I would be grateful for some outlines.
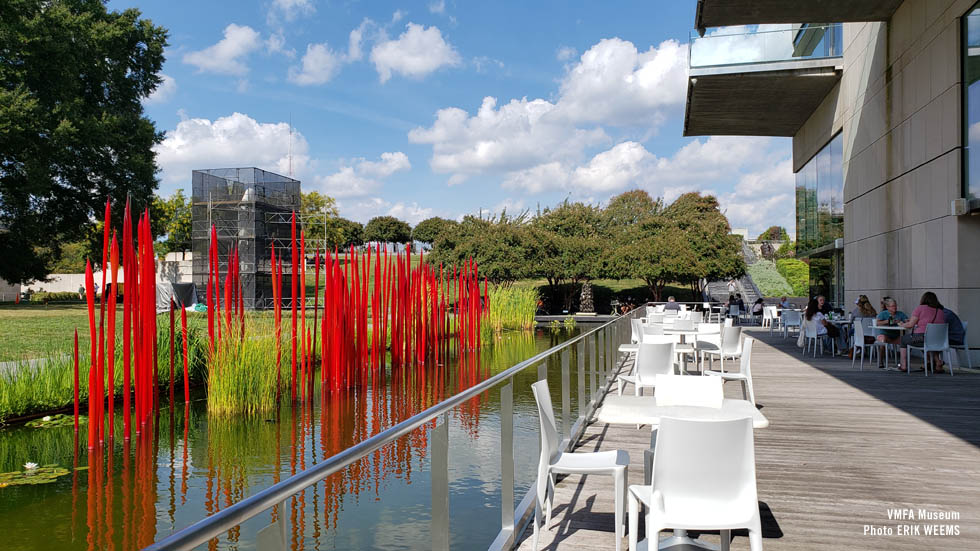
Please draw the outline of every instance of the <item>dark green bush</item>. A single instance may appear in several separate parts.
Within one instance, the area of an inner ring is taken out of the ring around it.
[[[53,292],[39,291],[41,292],[36,292],[31,295],[30,301],[34,303],[63,302],[72,301],[76,302],[80,301],[78,293],[74,292]]]
[[[776,269],[790,285],[792,287],[794,296],[804,297],[809,295],[809,266],[802,261],[795,259],[780,259],[776,261]]]

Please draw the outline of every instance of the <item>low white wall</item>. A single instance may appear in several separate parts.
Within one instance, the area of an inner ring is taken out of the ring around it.
[[[157,283],[192,283],[192,267],[191,252],[186,253],[169,253],[164,261],[157,261],[156,271],[157,277]],[[49,281],[43,282],[34,282],[23,287],[23,291],[29,290],[33,292],[45,291],[50,292],[77,292],[80,287],[84,287],[85,274],[49,274]],[[102,283],[102,271],[94,272],[94,280],[97,286]],[[124,282],[123,271],[119,270],[116,282]],[[0,284],[0,300],[4,300],[3,296],[4,288]],[[111,275],[107,273],[107,285]]]

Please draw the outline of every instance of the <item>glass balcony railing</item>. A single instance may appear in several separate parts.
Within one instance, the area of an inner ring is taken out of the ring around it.
[[[839,24],[810,24],[743,26],[718,28],[702,37],[692,32],[689,53],[689,67],[696,68],[731,66],[838,57],[842,56],[842,30]]]

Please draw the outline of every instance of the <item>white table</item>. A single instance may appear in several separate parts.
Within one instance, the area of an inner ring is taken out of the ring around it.
[[[907,328],[900,326],[886,326],[872,325],[871,327],[873,335],[885,335],[891,338],[900,338]],[[898,369],[891,369],[888,358],[887,348],[886,347],[885,356],[885,369],[893,371]],[[896,361],[898,361],[898,353],[896,350]]]
[[[664,326],[663,330],[665,335],[680,335],[680,345],[686,345],[686,335],[697,335],[698,331],[695,329],[676,329]],[[686,348],[678,348],[678,352],[682,352],[682,374],[687,371],[687,352],[691,352],[692,354],[696,354],[697,350],[693,345],[690,349]],[[697,358],[695,355],[695,363],[697,363]]]
[[[722,408],[716,408],[693,406],[656,406],[656,398],[651,396],[607,396],[596,414],[597,421],[612,424],[626,424],[633,425],[646,424],[658,427],[661,418],[665,417],[695,420],[732,420],[751,417],[754,429],[768,428],[769,421],[750,401],[737,399],[723,399]],[[686,530],[676,529],[672,537],[660,542],[659,549],[717,549],[701,540],[688,537]],[[645,472],[644,483],[649,486],[653,459],[652,450],[645,450],[644,455]],[[651,449],[654,444],[656,435],[651,433]]]

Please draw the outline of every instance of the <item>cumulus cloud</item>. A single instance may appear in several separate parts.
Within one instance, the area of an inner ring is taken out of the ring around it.
[[[445,11],[445,0],[434,1],[429,3],[428,8],[431,13],[438,14],[443,14]]]
[[[307,16],[311,15],[316,11],[313,0],[273,0],[268,12],[267,19],[270,23],[274,23],[278,21],[280,16],[286,21],[294,21],[300,16]]]
[[[199,72],[210,72],[238,76],[242,76],[248,73],[249,69],[245,62],[245,58],[252,52],[261,47],[260,34],[250,27],[237,25],[233,23],[227,26],[224,31],[224,38],[215,44],[202,50],[190,52],[184,55],[183,61],[198,68]]]
[[[672,40],[665,41],[655,47],[651,46],[646,52],[641,52],[630,42],[615,38],[602,40],[583,53],[578,63],[569,70],[561,84],[558,105],[561,114],[574,124],[593,123],[621,125],[654,124],[662,120],[664,108],[682,105],[686,98],[687,46]]]
[[[407,156],[401,152],[384,152],[380,157],[380,161],[369,161],[363,158],[354,159],[342,165],[338,171],[325,177],[316,178],[315,183],[327,194],[334,197],[350,197],[363,196],[372,193],[382,186],[382,180],[397,172],[411,170],[411,165]]]
[[[371,197],[357,200],[341,200],[336,203],[340,216],[363,223],[377,216],[393,216],[414,225],[427,218],[437,215],[434,209],[422,206],[415,202],[408,203],[402,202],[391,202],[379,197]]]
[[[294,130],[290,139],[290,127],[286,122],[262,123],[244,114],[237,112],[213,121],[201,118],[189,118],[180,121],[175,129],[167,131],[163,141],[154,148],[157,162],[161,169],[162,191],[166,192],[189,185],[193,169],[224,167],[255,166],[288,175],[290,163],[289,154],[291,139],[292,165],[295,173],[301,174],[309,168],[308,144],[302,134]]]
[[[144,100],[143,104],[160,104],[168,102],[176,94],[177,88],[176,80],[171,76],[161,73],[160,76],[162,80],[155,90]]]
[[[267,52],[272,53],[280,53],[289,58],[295,57],[296,53],[295,49],[287,48],[286,45],[285,38],[281,31],[269,35],[265,42]]]
[[[573,59],[577,55],[577,51],[574,47],[566,46],[561,46],[556,52],[556,58],[560,61],[567,61]]]
[[[301,85],[316,85],[326,83],[338,73],[343,60],[341,55],[331,50],[327,44],[309,44],[299,66],[290,67],[288,77],[291,82]]]
[[[370,59],[374,64],[382,84],[390,79],[394,73],[411,78],[421,79],[442,67],[460,65],[461,59],[455,48],[446,41],[437,27],[427,27],[411,22],[406,25],[406,30],[396,39],[383,39],[372,48]]]

